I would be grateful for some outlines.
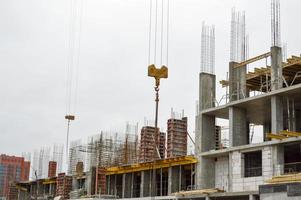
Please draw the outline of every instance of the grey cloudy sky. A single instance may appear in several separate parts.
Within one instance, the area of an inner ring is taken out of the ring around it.
[[[67,55],[68,26],[70,11],[70,0],[0,0],[0,153],[19,154],[24,151],[31,151],[44,145],[50,145],[55,142],[64,143],[66,131],[65,112],[66,71]],[[78,119],[72,124],[71,139],[83,138],[98,133],[102,130],[124,131],[126,121],[137,122],[143,126],[144,117],[151,119],[154,115],[154,101],[153,80],[146,76],[147,66],[149,9],[149,0],[84,0],[78,93],[77,113]],[[247,30],[250,38],[250,57],[269,51],[270,44],[270,0],[170,0],[170,20],[169,79],[162,81],[160,109],[160,127],[166,127],[166,121],[169,116],[171,107],[179,111],[184,108],[189,120],[189,129],[192,134],[194,128],[195,102],[198,97],[198,74],[200,66],[200,39],[201,23],[204,19],[209,24],[216,24],[216,68],[217,80],[225,78],[229,59],[230,17],[232,7],[246,11]],[[299,55],[301,51],[301,30],[298,25],[301,0],[281,0],[282,24],[282,40],[288,44],[288,55]],[[219,98],[224,91],[219,88],[218,93]]]

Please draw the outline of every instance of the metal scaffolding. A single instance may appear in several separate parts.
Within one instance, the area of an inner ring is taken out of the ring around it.
[[[93,167],[108,167],[122,165],[132,164],[138,162],[138,125],[133,125],[127,124],[126,129],[125,138],[118,137],[118,133],[110,132],[105,132],[103,131],[99,134],[88,137],[86,144],[80,140],[75,141],[71,142],[71,145],[69,151],[69,159],[68,174],[76,174],[76,166],[79,161],[85,163],[84,167],[85,171],[89,171]]]

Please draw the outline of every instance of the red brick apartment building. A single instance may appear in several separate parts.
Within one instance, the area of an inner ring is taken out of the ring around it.
[[[15,192],[13,192],[14,187],[13,186],[15,182],[24,181],[30,180],[29,179],[30,167],[30,163],[29,161],[25,161],[23,157],[9,156],[1,153],[0,158],[0,198],[3,197],[7,199],[13,199],[11,198],[15,195],[11,194]]]

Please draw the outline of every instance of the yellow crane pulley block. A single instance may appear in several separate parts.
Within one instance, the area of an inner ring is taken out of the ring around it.
[[[160,79],[163,78],[168,78],[168,68],[165,66],[164,65],[160,68],[156,68],[154,64],[152,64],[148,66],[148,76],[150,77],[154,77],[156,81],[156,86],[159,86],[160,84]]]

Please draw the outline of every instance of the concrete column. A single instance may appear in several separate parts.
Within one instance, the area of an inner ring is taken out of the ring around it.
[[[228,159],[228,188],[225,190],[228,192],[232,192],[233,190],[233,165],[232,158],[233,152],[229,152]]]
[[[267,133],[271,133],[271,123],[269,122],[265,122],[263,126],[263,141],[267,141],[266,135]]]
[[[79,188],[78,183],[76,176],[73,176],[72,179],[72,190],[75,190]]]
[[[294,99],[292,99],[288,97],[286,97],[285,102],[286,100],[285,107],[285,112],[284,116],[286,116],[287,117],[286,122],[286,127],[285,125],[284,129],[288,129],[290,131],[296,131],[296,114],[295,103]]]
[[[113,193],[116,197],[117,195],[117,176],[115,173],[114,178],[114,191]]]
[[[111,176],[107,176],[106,178],[106,182],[107,188],[106,194],[111,194]]]
[[[135,174],[133,173],[131,173],[131,185],[130,183],[131,189],[131,197],[130,195],[131,199],[134,195],[134,178]]]
[[[296,128],[296,131],[299,132],[301,131],[301,112],[297,110],[295,111],[296,119],[296,126],[295,124]]]
[[[229,100],[232,101],[233,101],[245,98],[249,96],[249,91],[247,90],[246,83],[246,72],[247,74],[246,66],[235,68],[236,62],[230,62],[229,65]]]
[[[249,200],[256,200],[256,199],[255,195],[250,194],[249,196]]]
[[[90,171],[86,173],[86,180],[85,185],[86,183],[87,194],[90,195],[91,195],[92,189],[92,184],[91,186],[92,182],[91,184],[92,180],[92,173],[90,168]]]
[[[162,172],[162,168],[160,168],[160,196],[163,196],[163,181]]]
[[[169,195],[175,192],[178,192],[180,188],[179,189],[180,183],[179,184],[180,178],[180,173],[179,166],[174,166],[176,167],[169,167],[168,170],[168,195]]]
[[[291,121],[292,125],[291,123],[292,131],[296,131],[296,112],[295,105],[295,101],[293,98],[291,102],[292,103],[291,110],[291,117],[292,115],[291,119],[292,119]]]
[[[272,151],[273,155],[272,156],[274,167],[273,166],[274,170],[273,176],[275,176],[282,175],[284,172],[284,147],[281,145],[277,145],[272,147]]]
[[[278,96],[272,96],[271,99],[271,129],[272,133],[277,134],[279,133],[279,131],[283,130],[283,101],[282,97]]]
[[[200,156],[202,157],[198,157],[198,161],[197,165],[196,182],[197,189],[203,189],[214,188],[215,186],[215,162],[214,158],[208,158],[204,157]]]
[[[275,47],[271,47],[271,90],[273,91],[279,89],[283,87],[282,70],[282,51],[280,47],[274,46]]]
[[[248,134],[249,136],[249,130],[247,120],[247,114],[245,110],[240,108],[234,107],[229,107],[229,143],[230,147],[236,146],[245,145],[249,143],[249,139]]]
[[[182,167],[180,164],[179,169],[179,187],[178,191],[181,191],[182,189]]]
[[[150,187],[151,181],[150,183],[151,177],[151,173],[150,175],[151,170],[147,170],[149,171],[142,171],[141,174],[141,178],[140,193],[140,197],[146,197],[150,196]]]
[[[211,182],[211,178],[210,180],[203,179],[202,177],[206,177],[207,173],[208,174],[214,175],[214,169],[210,160],[202,158],[201,153],[215,149],[215,116],[203,115],[201,112],[205,109],[207,109],[215,106],[216,81],[215,75],[204,73],[200,73],[199,82],[199,110],[200,114],[196,118],[195,150],[198,161],[195,178],[197,187],[202,188],[208,185],[208,181]],[[211,168],[204,168],[204,166],[211,166]],[[171,188],[173,193],[172,186]]]
[[[214,149],[215,131],[215,116],[211,116],[205,115],[200,114],[200,115],[196,117],[196,125],[197,123],[196,130],[195,140],[196,148],[196,154]],[[199,104],[199,109],[200,113],[205,109],[211,108],[215,106],[214,102],[215,98],[215,75],[204,73],[200,73]]]
[[[171,195],[172,191],[172,180],[171,182],[172,178],[172,167],[169,167],[168,170],[168,195]]]
[[[216,76],[212,74],[204,73],[200,73],[199,80],[199,107],[200,111],[208,108],[215,107],[216,80]]]
[[[181,187],[181,166],[174,166],[176,167],[172,167],[172,171],[173,177],[172,175],[172,180],[171,180],[173,184],[172,185],[172,189],[175,193],[176,192],[180,191]]]
[[[140,190],[140,197],[143,197],[144,187],[144,171],[142,171],[141,174]]]
[[[132,190],[131,191],[132,187],[132,175],[134,174],[130,173],[125,173],[127,174],[123,174],[122,181],[122,197],[125,198],[131,198]]]

